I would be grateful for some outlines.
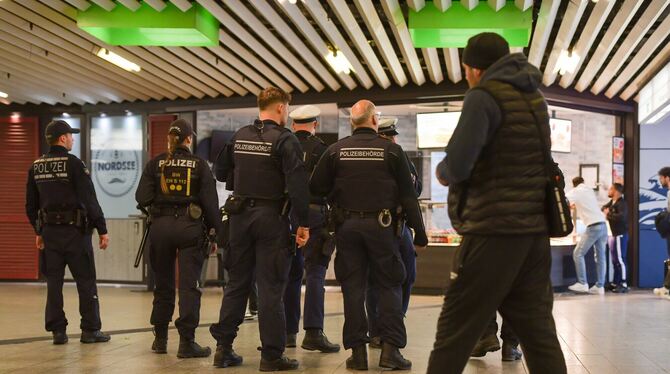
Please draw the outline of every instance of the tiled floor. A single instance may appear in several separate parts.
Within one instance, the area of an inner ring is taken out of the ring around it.
[[[43,327],[45,288],[41,285],[0,284],[0,373],[121,373],[245,373],[257,371],[259,358],[257,322],[248,322],[242,325],[236,344],[236,351],[244,356],[244,366],[231,369],[216,369],[211,366],[212,358],[180,360],[176,358],[178,336],[175,330],[170,330],[169,355],[154,355],[149,349],[153,336],[147,329],[151,305],[151,294],[130,288],[99,287],[104,330],[113,332],[112,342],[105,344],[81,345],[75,337],[79,333],[76,288],[66,285],[66,313],[70,318],[70,343],[64,346],[53,346]],[[623,373],[638,374],[670,372],[670,301],[655,299],[648,290],[623,295],[590,296],[556,295],[555,314],[561,342],[570,373]],[[407,317],[408,346],[403,352],[414,364],[413,372],[424,373],[435,333],[435,324],[441,305],[441,297],[415,296]],[[287,349],[287,354],[300,360],[300,371],[308,373],[334,373],[347,372],[344,364],[349,352],[327,355],[298,349]],[[499,351],[480,359],[471,359],[464,373],[527,373],[524,363],[501,363]],[[197,332],[197,340],[202,344],[215,345],[206,327],[217,319],[222,290],[210,288],[203,293],[202,326]],[[332,341],[341,342],[341,328],[343,321],[340,293],[335,289],[327,293],[326,332]],[[378,351],[372,350],[369,359],[372,372],[377,372]]]

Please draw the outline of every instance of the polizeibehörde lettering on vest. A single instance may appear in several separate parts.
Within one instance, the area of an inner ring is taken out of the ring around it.
[[[383,161],[385,152],[383,148],[342,148],[339,153],[340,160],[345,161]]]
[[[236,140],[234,146],[234,152],[237,153],[268,157],[271,156],[272,143],[268,142],[261,142],[240,140]]]

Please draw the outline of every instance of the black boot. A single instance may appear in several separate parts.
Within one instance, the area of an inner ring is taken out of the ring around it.
[[[297,334],[287,334],[286,344],[286,348],[295,348],[297,345]]]
[[[294,370],[298,369],[299,365],[298,361],[294,359],[290,359],[285,356],[279,358],[274,360],[268,360],[262,357],[260,363],[259,371],[265,372],[270,371],[281,371]]]
[[[162,325],[158,326],[155,326],[153,330],[154,332],[155,338],[152,344],[151,348],[154,353],[163,354],[167,353],[168,329],[167,325]]]
[[[381,339],[380,337],[373,337],[370,339],[369,346],[372,349],[380,349],[382,348],[382,344]]]
[[[303,340],[301,347],[306,350],[313,351],[317,350],[323,353],[335,353],[340,351],[340,345],[331,343],[321,329],[308,329]]]
[[[503,341],[502,350],[502,361],[513,361],[520,360],[522,356],[522,354],[517,345],[509,343]]]
[[[365,344],[352,348],[352,354],[346,361],[346,368],[356,370],[368,370],[368,364],[367,349]]]
[[[481,357],[485,356],[489,352],[493,352],[497,351],[501,349],[499,341],[496,335],[492,334],[493,335],[488,335],[481,338],[477,343],[472,352],[470,356],[473,357]]]
[[[202,347],[193,340],[189,339],[185,339],[181,338],[180,341],[179,347],[177,355],[178,358],[195,358],[208,357],[211,353],[211,349],[208,347]]]
[[[52,332],[53,338],[53,344],[56,345],[60,345],[64,344],[68,342],[68,337],[65,330],[60,330],[62,331],[54,331]]]
[[[80,342],[85,343],[96,343],[107,342],[111,339],[110,335],[104,334],[99,329],[95,331],[83,331],[80,338]]]
[[[214,358],[214,366],[220,368],[224,368],[234,366],[238,366],[242,364],[243,358],[235,353],[231,346],[218,345],[216,351]]]
[[[379,364],[380,367],[385,368],[396,370],[410,370],[412,366],[411,362],[403,357],[398,348],[389,343],[383,342],[381,354]]]

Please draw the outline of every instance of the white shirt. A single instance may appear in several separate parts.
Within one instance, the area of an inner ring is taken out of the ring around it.
[[[575,205],[576,207],[578,218],[587,226],[598,223],[605,223],[605,218],[598,203],[595,191],[582,183],[573,189],[567,192],[566,196],[570,203]]]

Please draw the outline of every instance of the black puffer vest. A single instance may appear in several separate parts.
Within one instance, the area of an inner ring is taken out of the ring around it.
[[[456,230],[459,234],[496,235],[540,234],[547,232],[547,226],[545,212],[545,189],[547,182],[544,159],[544,152],[538,129],[539,122],[547,146],[551,145],[548,113],[546,101],[539,91],[529,93],[520,91],[511,84],[490,80],[473,89],[482,89],[494,98],[498,105],[502,114],[502,122],[490,144],[483,149],[469,180],[450,187],[449,198],[449,215]]]

